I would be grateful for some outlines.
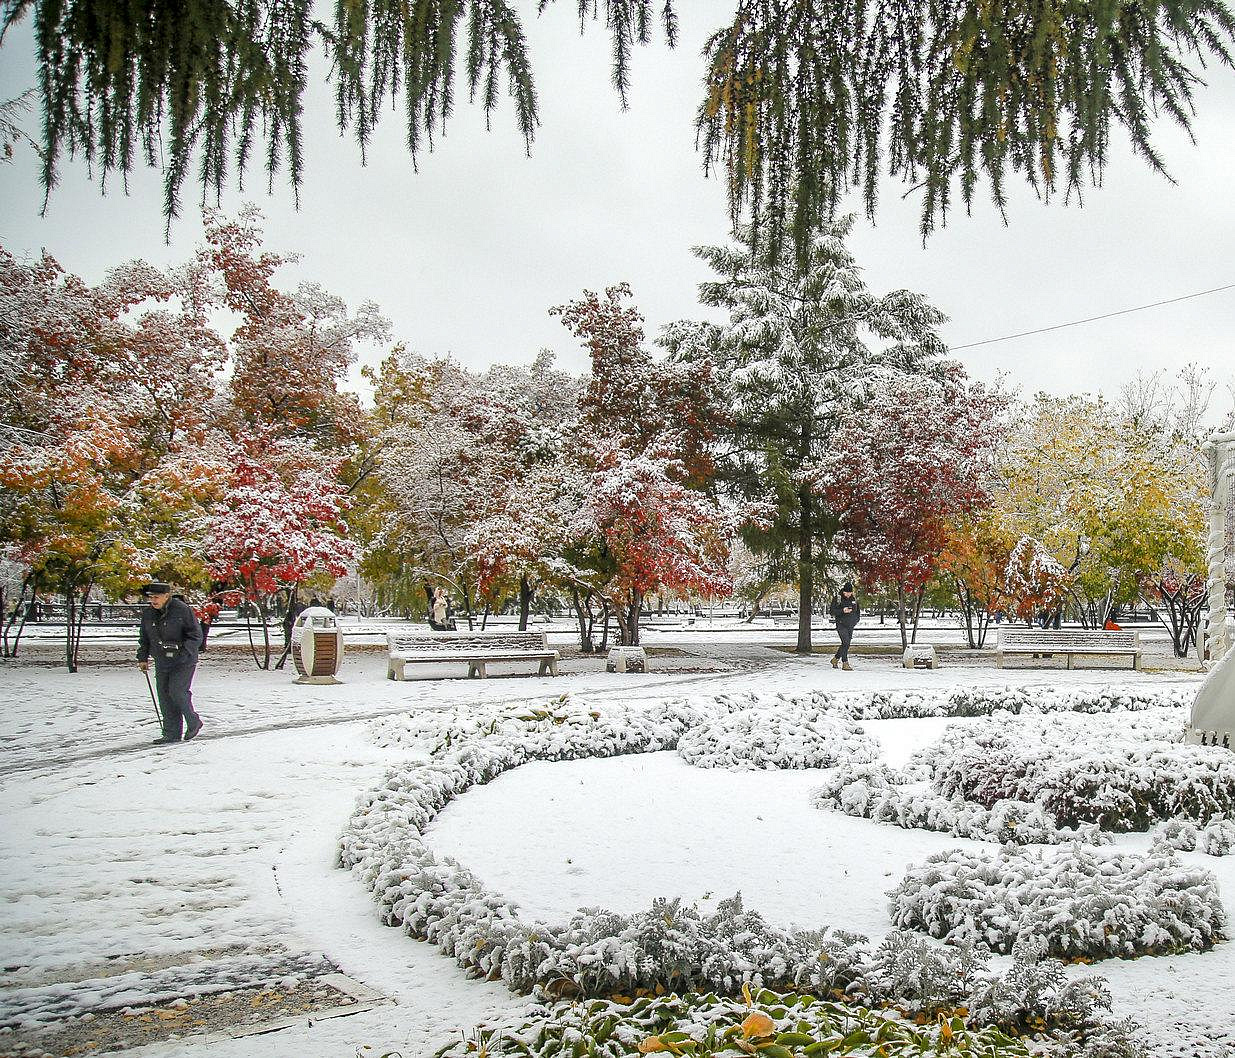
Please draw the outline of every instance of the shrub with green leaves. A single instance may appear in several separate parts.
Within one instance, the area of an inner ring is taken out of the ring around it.
[[[766,1058],[794,1058],[812,1056],[919,1056],[966,1055],[972,1058],[1028,1058],[1026,1046],[993,1027],[973,1028],[961,1016],[941,1016],[932,1023],[919,1025],[893,1014],[825,1000],[809,995],[760,991],[747,1001],[708,993],[638,998],[628,1004],[605,1001],[550,1005],[530,1017],[526,1015],[479,1027],[437,1051],[438,1058],[473,1058],[480,1054],[536,1058],[625,1058],[630,1055],[662,1053],[707,1058],[714,1055],[754,1054]]]

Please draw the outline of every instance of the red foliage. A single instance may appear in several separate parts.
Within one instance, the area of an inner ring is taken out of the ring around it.
[[[956,380],[939,381],[920,376],[901,376],[888,379],[861,410],[853,413],[834,433],[831,449],[815,473],[815,482],[839,520],[837,544],[854,562],[865,580],[893,585],[907,593],[915,592],[932,576],[947,541],[949,525],[988,503],[992,460],[999,434],[996,424],[1006,400],[977,385],[967,388]]]

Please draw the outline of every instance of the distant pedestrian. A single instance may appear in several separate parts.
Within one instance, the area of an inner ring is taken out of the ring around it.
[[[431,604],[429,616],[430,627],[435,630],[444,631],[449,629],[449,602],[446,590],[439,586],[432,589]]]
[[[840,666],[847,671],[851,671],[848,654],[853,632],[860,619],[860,607],[851,582],[846,582],[842,586],[840,595],[833,600],[829,608],[829,613],[835,621],[840,644],[831,662],[833,668]]]
[[[193,708],[191,686],[202,640],[201,626],[191,607],[179,596],[173,595],[171,586],[164,582],[152,582],[142,587],[142,594],[149,604],[141,613],[137,659],[142,672],[148,671],[150,659],[155,661],[155,680],[162,719],[162,735],[154,744],[168,744],[194,738],[201,730],[202,721]]]

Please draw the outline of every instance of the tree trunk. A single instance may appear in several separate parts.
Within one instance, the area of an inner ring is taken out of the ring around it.
[[[77,673],[77,653],[74,642],[74,631],[76,624],[76,594],[74,588],[70,587],[65,590],[65,639],[67,672],[72,673]]]
[[[265,596],[259,596],[257,604],[262,627],[263,645],[263,655],[260,667],[264,670],[271,669],[272,651],[269,628],[269,607]]]
[[[20,595],[10,617],[3,621],[2,637],[3,649],[3,656],[7,658],[16,658],[19,642],[26,618],[26,593],[30,585],[30,575],[23,579]],[[12,630],[16,623],[16,632]]]
[[[80,597],[80,601],[75,619],[72,623],[73,630],[72,635],[72,667],[70,671],[77,672],[78,666],[82,629],[87,610],[87,602],[93,586],[93,580],[89,580],[82,591]],[[66,614],[66,627],[70,616]]]
[[[535,590],[531,585],[528,577],[525,573],[520,576],[519,595],[519,618],[518,631],[527,631],[529,622],[531,602],[534,596]]]
[[[275,665],[275,670],[282,670],[292,649],[292,633],[295,617],[295,609],[298,598],[298,584],[293,584],[288,591],[286,611],[283,620],[283,634],[284,640],[282,653]]]
[[[607,653],[609,642],[609,627],[610,607],[607,600],[602,599],[602,637],[600,647],[600,653]]]
[[[907,647],[908,643],[906,628],[906,614],[903,582],[898,581],[897,586],[897,615],[902,647],[903,651]]]
[[[799,492],[800,518],[799,541],[799,617],[796,653],[807,655],[812,654],[812,634],[813,574],[814,567],[812,549],[812,498],[808,488],[804,487]]]
[[[595,647],[592,639],[590,622],[588,618],[588,613],[585,609],[585,598],[581,596],[578,586],[571,585],[572,601],[577,620],[580,637],[580,649],[583,654],[595,654]]]
[[[639,621],[642,609],[643,596],[640,591],[631,589],[624,626],[620,620],[621,641],[620,645],[627,646],[639,646]]]
[[[912,635],[909,642],[916,644],[916,638],[919,626],[922,604],[925,588],[925,583],[918,590],[915,602]]]

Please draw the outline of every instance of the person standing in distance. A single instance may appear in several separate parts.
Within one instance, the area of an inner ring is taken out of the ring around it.
[[[203,723],[192,706],[191,685],[202,640],[201,626],[191,607],[180,596],[173,596],[170,584],[153,581],[142,588],[142,594],[150,604],[141,613],[137,659],[142,672],[148,671],[150,659],[154,659],[156,685],[163,725],[162,734],[153,744],[167,744],[194,739],[201,729]]]
[[[831,661],[832,667],[841,667],[848,672],[852,670],[847,656],[854,629],[860,618],[860,606],[854,593],[854,588],[852,582],[846,582],[842,586],[840,595],[835,598],[828,609],[835,622],[840,641],[840,645]]]

